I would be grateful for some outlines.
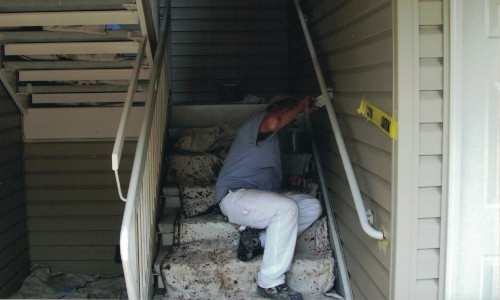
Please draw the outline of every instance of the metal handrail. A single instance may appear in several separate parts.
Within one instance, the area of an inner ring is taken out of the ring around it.
[[[141,291],[141,283],[146,284],[151,280],[141,278],[141,268],[151,268],[150,262],[144,262],[138,257],[142,250],[153,252],[148,249],[140,249],[144,247],[137,239],[137,234],[151,234],[146,232],[137,232],[137,230],[144,220],[137,216],[139,210],[146,210],[149,208],[139,206],[139,200],[146,201],[140,197],[143,192],[142,188],[144,184],[148,184],[155,178],[150,178],[150,173],[146,174],[147,179],[142,180],[145,175],[146,160],[149,154],[152,150],[149,146],[156,101],[158,86],[159,88],[158,80],[161,74],[167,36],[167,21],[168,17],[167,12],[163,18],[160,31],[159,40],[155,53],[153,68],[151,74],[148,91],[148,97],[145,105],[139,137],[137,143],[136,149],[126,201],[121,230],[120,235],[120,251],[127,289],[129,299],[142,299],[147,297],[144,291]],[[145,276],[152,276],[152,270],[145,270]],[[119,163],[119,159],[117,155],[117,163]],[[144,224],[147,226],[152,224]]]
[[[367,214],[352,167],[349,157],[335,113],[332,103],[327,99],[330,99],[327,88],[311,38],[304,17],[303,13],[298,0],[294,0],[294,1],[306,40],[311,56],[322,94],[323,97],[326,103],[326,107],[332,128],[338,147],[353,197],[357,212],[361,225],[361,226],[367,235],[378,240],[383,240],[384,236],[382,232],[375,229],[369,224]]]
[[[125,134],[132,105],[136,90],[143,59],[145,47],[147,43],[147,38],[145,35],[141,40],[134,65],[134,67],[129,84],[127,93],[121,118],[118,129],[117,135],[112,153],[111,162],[112,160],[112,170],[114,171],[119,195],[122,201],[127,201],[123,196],[119,176],[118,171],[125,139]]]

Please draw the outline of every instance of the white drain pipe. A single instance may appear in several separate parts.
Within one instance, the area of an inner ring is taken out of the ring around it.
[[[323,97],[326,101],[325,105],[328,113],[329,118],[340,153],[343,164],[351,190],[358,215],[362,227],[366,234],[375,239],[380,240],[384,239],[383,233],[373,228],[369,223],[367,216],[367,214],[352,167],[345,145],[338,123],[333,106],[331,101],[328,101],[330,98],[325,81],[319,63],[304,17],[303,13],[298,0],[294,0],[294,1],[306,40],[309,49]]]

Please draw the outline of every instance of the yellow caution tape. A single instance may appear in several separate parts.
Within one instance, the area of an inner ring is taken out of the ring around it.
[[[363,99],[359,108],[357,111],[374,124],[376,125],[389,136],[394,139],[397,137],[397,133],[398,123],[389,115],[378,108],[367,102]]]

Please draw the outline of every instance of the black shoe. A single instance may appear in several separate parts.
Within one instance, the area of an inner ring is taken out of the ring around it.
[[[258,255],[263,253],[263,249],[260,241],[258,232],[253,230],[247,229],[241,233],[237,254],[238,259],[242,261],[249,261],[254,257]]]
[[[259,295],[266,298],[277,299],[303,300],[301,293],[295,291],[288,287],[286,283],[283,284],[271,288],[267,288],[267,289],[257,286],[257,291]]]

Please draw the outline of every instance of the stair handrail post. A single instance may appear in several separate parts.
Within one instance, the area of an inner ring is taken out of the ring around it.
[[[378,240],[383,240],[384,236],[382,232],[375,229],[369,224],[366,211],[357,182],[345,144],[342,135],[332,103],[328,91],[312,40],[304,18],[303,12],[299,4],[299,0],[293,0],[297,9],[298,15],[305,37],[318,80],[322,95],[326,103],[326,108],[335,138],[340,154],[354,201],[359,220],[364,231],[369,236]]]
[[[145,106],[139,136],[137,143],[126,201],[122,224],[120,234],[120,251],[127,289],[129,299],[141,299],[139,287],[139,271],[134,269],[133,259],[138,259],[131,254],[136,248],[129,248],[130,241],[135,239],[131,234],[136,232],[132,229],[134,214],[138,206],[141,191],[140,187],[142,183],[148,149],[148,144],[151,134],[151,125],[153,121],[153,115],[156,99],[159,75],[161,74],[167,35],[166,27],[167,27],[168,12],[166,10],[162,22],[160,32],[160,39],[155,52],[154,61],[149,83],[148,95]]]

